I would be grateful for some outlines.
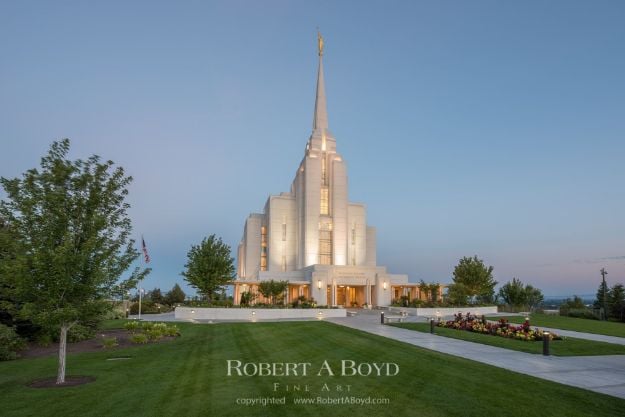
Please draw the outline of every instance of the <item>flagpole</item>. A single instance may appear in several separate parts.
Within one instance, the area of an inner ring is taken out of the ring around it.
[[[139,301],[138,318],[139,322],[141,319],[141,313],[142,295],[143,290],[140,286],[139,289]]]

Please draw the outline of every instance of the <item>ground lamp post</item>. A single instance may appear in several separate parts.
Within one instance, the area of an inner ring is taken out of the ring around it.
[[[430,333],[433,334],[434,334],[434,319],[432,316],[430,319]]]
[[[384,312],[381,312],[380,321],[381,319],[381,324],[385,324],[385,319],[384,319],[385,317]]]
[[[549,348],[550,338],[550,332],[546,331],[544,331],[543,334],[543,355],[545,356],[549,356],[550,354]]]

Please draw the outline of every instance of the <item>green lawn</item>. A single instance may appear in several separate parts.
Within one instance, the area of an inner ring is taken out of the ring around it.
[[[592,416],[620,415],[625,407],[624,400],[515,373],[475,362],[415,347],[410,345],[324,322],[285,322],[281,323],[251,323],[200,325],[179,323],[183,336],[175,341],[110,351],[69,355],[68,374],[96,376],[96,381],[90,384],[68,388],[34,389],[24,386],[32,379],[55,375],[55,357],[20,360],[0,363],[0,389],[1,415],[6,416],[271,416],[365,415],[370,416]],[[227,359],[260,362],[312,362],[314,371],[309,377],[226,377]],[[361,362],[395,362],[401,369],[397,376],[318,377],[314,375],[325,359],[334,367],[343,359]],[[389,398],[390,405],[293,405],[293,398],[344,397]],[[268,397],[286,397],[286,405],[258,406],[235,405],[236,398]],[[308,384],[310,392],[273,392],[273,383],[280,383],[282,387]],[[129,355],[133,358],[125,361],[106,361],[106,357]],[[326,382],[332,391],[328,393],[319,391]],[[337,385],[344,387],[342,392],[334,391]],[[351,386],[348,394],[346,384]]]
[[[463,340],[500,347],[529,353],[542,354],[542,341],[530,342],[478,333],[457,330],[448,328],[436,327],[434,332],[441,336]],[[550,342],[550,353],[555,356],[576,356],[625,354],[625,345],[620,345],[573,338],[567,338],[564,340],[555,340]],[[394,326],[429,333],[430,329],[429,323],[398,323],[392,325]]]
[[[567,330],[598,334],[621,337],[625,337],[625,323],[601,321],[568,317],[555,315],[537,314],[530,314],[530,321],[532,326],[546,327]],[[523,323],[526,318],[519,316],[504,317],[513,323]],[[491,320],[498,320],[502,317],[486,317]]]

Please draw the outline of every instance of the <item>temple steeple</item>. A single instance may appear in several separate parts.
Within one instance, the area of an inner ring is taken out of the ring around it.
[[[323,53],[324,41],[320,33],[318,33],[318,52],[319,58],[318,73],[315,106],[313,124],[313,130],[328,130],[328,121],[326,101],[323,65]]]

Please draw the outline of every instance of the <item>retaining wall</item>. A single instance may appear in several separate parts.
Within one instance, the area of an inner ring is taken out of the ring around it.
[[[216,320],[232,320],[243,321],[266,320],[295,319],[308,319],[334,317],[346,317],[347,309],[318,309],[314,308],[308,309],[265,309],[261,308],[257,309],[251,308],[203,308],[177,307],[175,310],[175,318],[179,319]]]

